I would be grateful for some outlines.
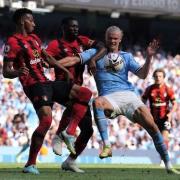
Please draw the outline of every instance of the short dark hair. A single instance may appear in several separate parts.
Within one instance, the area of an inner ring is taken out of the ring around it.
[[[65,17],[67,18],[63,18],[61,22],[61,26],[64,27],[62,26],[69,25],[67,24],[71,21],[75,21],[73,20],[78,21],[75,17]]]
[[[13,19],[12,17],[14,23],[15,22],[17,25],[18,23],[18,22],[22,16],[24,16],[26,14],[32,14],[32,11],[29,9],[25,8],[21,8],[17,10],[16,10],[13,15]]]
[[[166,74],[164,70],[165,69],[160,68],[156,69],[153,73],[153,77],[155,77],[156,73],[159,72],[163,73],[163,77],[165,78]]]

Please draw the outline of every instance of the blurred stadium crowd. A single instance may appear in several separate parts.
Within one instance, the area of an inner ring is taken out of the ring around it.
[[[9,79],[4,79],[2,75],[2,68],[3,58],[2,54],[3,44],[4,43],[0,42],[0,113],[0,146],[21,146],[28,141],[31,134],[36,126],[38,122],[37,117],[33,108],[31,104],[25,95],[19,82],[18,79],[11,80]],[[135,76],[131,74],[129,79],[136,87],[137,92],[140,96],[147,86],[153,83],[152,72],[157,68],[164,68],[166,73],[166,79],[169,86],[173,87],[177,98],[178,104],[178,108],[176,112],[173,116],[170,140],[170,150],[179,151],[180,149],[180,67],[180,55],[173,56],[169,53],[167,53],[160,48],[153,61],[150,72],[148,76],[145,80],[140,80]],[[114,149],[122,148],[135,149],[151,149],[153,146],[152,140],[149,136],[141,127],[136,124],[132,124],[129,120],[122,116],[121,116],[114,120],[109,120],[109,134],[111,143]],[[53,122],[51,128],[46,136],[45,145],[50,148],[52,138],[55,133],[57,127],[64,108],[58,104],[54,104],[53,111]],[[136,60],[141,64],[145,61],[144,52],[144,48],[136,44],[127,50],[132,52]],[[87,148],[94,148],[98,149],[101,143],[99,135],[95,124],[93,122],[94,133],[89,142]],[[86,72],[84,74],[84,86],[89,87],[93,92],[94,97],[98,96],[95,83],[93,77]],[[47,71],[47,75],[50,79],[54,79],[53,69]]]

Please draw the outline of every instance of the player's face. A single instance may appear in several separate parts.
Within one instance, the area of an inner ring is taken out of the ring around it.
[[[156,84],[160,85],[164,83],[164,76],[162,72],[156,72],[155,77],[154,75],[155,84]]]
[[[69,36],[73,38],[76,38],[78,36],[79,32],[79,26],[78,21],[74,20],[71,21],[70,20],[68,24],[65,28],[65,33]]]
[[[119,51],[119,45],[120,43],[122,38],[122,34],[121,33],[117,31],[112,31],[114,32],[109,32],[106,36],[106,44],[109,49],[111,52],[115,52]]]
[[[34,30],[35,24],[34,19],[32,15],[33,14],[26,14],[23,18],[23,22],[24,28],[27,33],[32,33]]]

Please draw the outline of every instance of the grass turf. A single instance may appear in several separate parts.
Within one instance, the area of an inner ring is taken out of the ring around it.
[[[80,165],[81,168],[86,171],[84,174],[74,173],[66,171],[62,171],[57,164],[38,164],[37,166],[41,174],[39,175],[26,174],[22,173],[23,164],[2,164],[4,163],[0,164],[0,180],[72,180],[70,179],[77,180],[180,180],[180,175],[171,175],[167,174],[165,170],[161,168],[160,169],[158,165],[134,165],[112,164],[107,164],[103,165],[99,164],[94,164]]]

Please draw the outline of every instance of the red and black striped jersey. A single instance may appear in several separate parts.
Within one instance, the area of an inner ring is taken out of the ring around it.
[[[92,45],[94,41],[85,36],[79,36],[72,42],[70,42],[64,39],[64,38],[53,40],[49,43],[47,49],[46,48],[47,53],[51,55],[56,59],[58,60],[68,56],[74,56],[83,51],[90,48]],[[68,68],[68,69],[72,74],[74,77],[74,81],[75,83],[80,85],[83,83],[83,79],[84,65],[77,64],[77,65]],[[64,72],[63,71],[59,69],[55,69],[55,76],[57,80],[66,80],[66,77]]]
[[[23,36],[22,34],[14,34],[13,36],[9,37],[5,46],[4,51],[4,61],[12,61],[14,69],[18,69],[23,66],[26,66],[29,70],[29,75],[27,76],[23,76],[19,77],[21,83],[24,87],[32,85],[38,82],[45,82],[48,80],[44,74],[43,65],[42,67],[41,47],[41,42],[39,38],[34,34],[31,34],[27,36]]]
[[[143,100],[149,100],[150,108],[152,114],[155,120],[167,118],[167,114],[168,114],[170,109],[169,104],[170,101],[174,101],[175,99],[174,91],[169,87],[165,84],[164,84],[161,86],[159,86],[154,84],[150,86],[145,90],[145,91],[142,97]]]

